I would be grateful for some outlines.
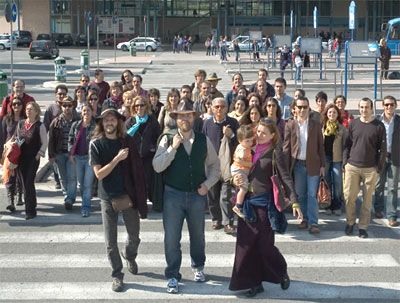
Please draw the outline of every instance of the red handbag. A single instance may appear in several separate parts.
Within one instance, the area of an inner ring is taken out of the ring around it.
[[[10,145],[9,149],[8,149],[6,157],[12,165],[18,166],[21,154],[21,146],[24,142],[25,141],[24,139],[20,140],[21,139],[18,139],[14,140],[9,143]]]
[[[275,151],[273,151],[272,160],[272,173],[271,180],[273,188],[273,197],[275,206],[279,212],[281,212],[285,210],[289,205],[290,204],[289,199],[286,198],[286,194],[281,180],[279,174],[276,164],[275,155]]]
[[[323,177],[321,177],[317,193],[317,200],[320,208],[325,209],[331,206],[331,192],[329,186],[325,180],[325,178]]]

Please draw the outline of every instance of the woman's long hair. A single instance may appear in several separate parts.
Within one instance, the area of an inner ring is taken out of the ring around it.
[[[254,122],[252,122],[250,116],[251,110],[255,108],[259,112],[260,118],[260,119],[264,117],[264,115],[263,111],[260,106],[256,105],[255,105],[248,107],[248,108],[243,114],[239,122],[240,125],[250,125]]]
[[[327,115],[329,109],[334,108],[336,111],[338,115],[337,120],[340,123],[338,124],[342,124],[343,120],[342,115],[341,117],[341,112],[337,106],[335,104],[331,103],[325,107],[325,109],[323,113],[322,122],[323,127],[325,130],[326,124],[329,119]]]

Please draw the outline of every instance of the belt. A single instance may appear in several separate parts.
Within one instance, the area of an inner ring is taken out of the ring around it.
[[[296,159],[296,161],[300,164],[304,166],[306,166],[306,160],[304,160]]]

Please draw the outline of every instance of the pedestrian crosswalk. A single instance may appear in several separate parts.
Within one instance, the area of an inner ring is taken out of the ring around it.
[[[235,237],[211,229],[211,219],[206,220],[206,273],[208,278],[206,283],[194,283],[190,267],[189,237],[186,227],[182,234],[182,269],[183,279],[180,286],[181,293],[177,295],[166,294],[164,274],[165,262],[161,213],[151,213],[141,224],[141,242],[137,259],[140,274],[133,276],[125,269],[125,292],[115,294],[111,289],[111,269],[107,259],[98,201],[94,202],[94,210],[90,218],[81,218],[78,207],[68,214],[64,209],[59,197],[41,197],[39,192],[38,217],[30,221],[23,220],[22,214],[11,215],[7,214],[0,215],[0,301],[12,302],[29,300],[53,302],[60,299],[64,302],[75,301],[111,302],[125,300],[132,302],[168,301],[229,302],[245,300],[240,292],[230,292],[228,287],[234,259]],[[399,235],[387,228],[377,224],[370,227],[370,238],[362,239],[343,235],[344,217],[321,216],[321,234],[317,236],[298,230],[296,220],[289,220],[288,233],[276,236],[276,242],[286,259],[292,282],[288,291],[282,291],[279,285],[264,283],[265,293],[258,294],[257,298],[281,302],[339,302],[345,299],[349,302],[398,302],[400,298],[400,282]],[[121,220],[118,230],[120,248],[124,245],[126,232]]]

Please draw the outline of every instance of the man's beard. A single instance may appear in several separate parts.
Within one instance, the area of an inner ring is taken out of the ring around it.
[[[183,122],[185,123],[181,123],[179,127],[180,130],[184,132],[189,132],[192,128],[192,123],[188,122]]]
[[[104,129],[107,134],[114,134],[116,132],[117,128],[115,126],[111,125],[106,125]]]

